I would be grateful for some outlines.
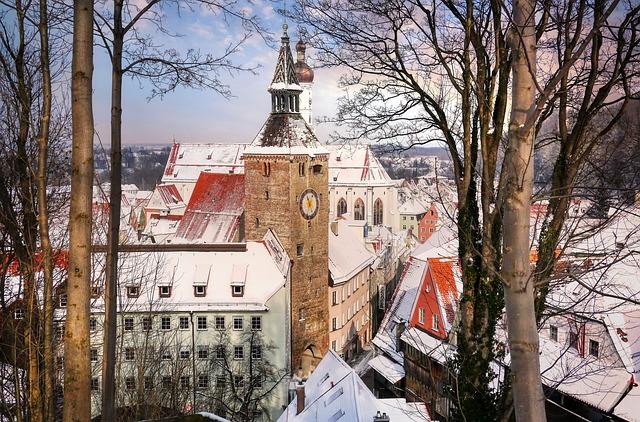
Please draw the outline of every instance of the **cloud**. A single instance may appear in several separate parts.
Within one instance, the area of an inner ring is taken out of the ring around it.
[[[188,26],[189,31],[203,38],[210,40],[214,38],[214,34],[209,25],[202,24],[198,21],[192,23]]]

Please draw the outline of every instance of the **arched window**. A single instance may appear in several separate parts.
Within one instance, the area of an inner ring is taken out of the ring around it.
[[[365,207],[364,203],[362,199],[358,198],[355,202],[354,205],[354,219],[357,220],[364,220],[365,218]]]
[[[347,211],[347,204],[344,198],[342,198],[338,201],[337,208],[337,217],[339,217],[346,213]]]
[[[377,226],[378,225],[382,225],[383,223],[383,205],[381,199],[377,198],[374,204],[374,207],[373,224]]]

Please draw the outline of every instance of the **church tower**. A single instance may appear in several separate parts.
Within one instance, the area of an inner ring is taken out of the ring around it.
[[[261,239],[269,228],[273,229],[286,249],[292,261],[290,291],[291,366],[293,372],[304,378],[313,370],[328,347],[328,217],[329,213],[328,174],[328,151],[318,140],[300,113],[300,95],[303,90],[297,78],[285,24],[276,70],[268,91],[271,95],[271,112],[257,136],[243,154],[245,173],[245,222],[246,238],[250,240]]]
[[[313,71],[306,62],[306,44],[300,39],[296,45],[297,59],[295,66],[296,75],[303,91],[300,95],[300,113],[308,124],[313,128],[312,99],[312,90],[314,77],[314,73]]]

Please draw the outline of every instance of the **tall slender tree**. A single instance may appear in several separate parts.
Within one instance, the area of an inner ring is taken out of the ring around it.
[[[63,421],[68,422],[85,422],[91,419],[91,402],[90,398],[91,382],[89,336],[91,261],[92,194],[93,176],[93,144],[94,128],[92,103],[93,49],[93,2],[89,0],[74,0],[74,13],[72,73],[72,167],[71,188],[72,194],[69,221],[70,228],[69,253],[69,271],[67,285],[67,311],[65,337],[64,388]]]

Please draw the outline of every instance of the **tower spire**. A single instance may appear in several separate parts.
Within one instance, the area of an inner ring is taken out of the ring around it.
[[[272,100],[272,113],[300,113],[299,95],[304,90],[301,88],[295,71],[295,67],[289,43],[288,26],[285,22],[283,25],[283,34],[281,38],[281,45],[277,63],[273,78],[268,90],[271,94]]]

